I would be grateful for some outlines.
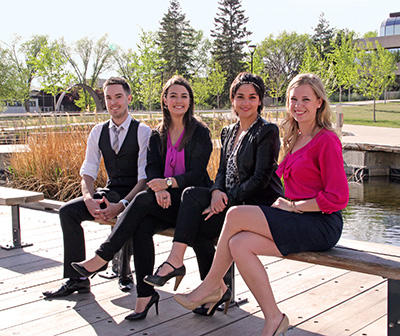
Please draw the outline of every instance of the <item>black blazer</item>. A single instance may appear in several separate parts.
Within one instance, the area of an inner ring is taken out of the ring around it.
[[[247,204],[264,205],[271,205],[278,197],[283,196],[283,190],[281,182],[275,172],[278,166],[277,162],[280,148],[279,129],[275,124],[269,123],[260,117],[255,125],[249,131],[243,139],[238,150],[237,161],[240,182],[228,193],[225,187],[225,180],[227,160],[226,153],[229,140],[233,135],[234,124],[224,127],[221,134],[221,141],[222,145],[221,150],[219,167],[215,182],[211,190],[219,189],[227,193],[229,199],[229,205]]]
[[[196,126],[190,139],[186,144],[184,148],[185,166],[185,173],[180,175],[174,176],[180,189],[183,189],[189,186],[199,186],[208,187],[212,184],[207,171],[207,166],[212,150],[212,143],[209,129],[204,125],[196,121]],[[165,160],[166,159],[165,154],[162,154],[162,144],[161,136],[158,130],[153,130],[149,142],[149,147],[147,153],[147,163],[146,168],[147,182],[155,178],[164,178]]]

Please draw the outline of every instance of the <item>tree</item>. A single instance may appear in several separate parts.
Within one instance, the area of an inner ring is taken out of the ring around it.
[[[302,64],[300,68],[300,73],[312,73],[318,75],[323,83],[328,97],[329,97],[336,91],[337,83],[335,74],[334,69],[334,65],[322,56],[320,54],[314,45],[310,43],[307,47],[306,51],[304,55]]]
[[[9,99],[12,95],[12,77],[13,79],[12,70],[12,66],[8,57],[8,52],[7,50],[0,47],[0,111],[4,101]]]
[[[140,99],[147,109],[150,110],[154,104],[158,103],[161,91],[162,84],[160,70],[166,66],[165,62],[159,57],[160,53],[160,49],[156,42],[156,34],[152,32],[146,32],[142,31],[139,44],[137,45],[138,49],[138,61],[139,81],[140,85],[139,90],[139,95]]]
[[[326,57],[331,51],[331,41],[334,37],[335,33],[334,34],[334,29],[329,26],[329,22],[325,18],[324,13],[320,13],[319,20],[317,25],[314,29],[314,33],[312,37],[312,42],[321,56]]]
[[[342,32],[339,34],[337,39],[333,39],[331,47],[331,53],[327,55],[327,59],[331,65],[332,63],[336,79],[337,86],[339,90],[339,102],[343,101],[342,100],[342,94],[343,88],[350,90],[351,87],[355,85],[358,81],[358,64],[356,61],[357,55],[353,40],[353,34],[346,34]],[[350,94],[348,98],[350,101]]]
[[[266,81],[266,87],[271,97],[278,99],[284,95],[288,84],[293,77],[299,73],[300,68],[309,38],[307,34],[299,35],[296,33],[291,33],[283,32],[275,38],[271,35],[263,40],[255,51],[257,63],[262,59],[262,68],[261,72],[262,76]]]
[[[218,8],[219,11],[214,19],[214,28],[211,32],[211,36],[214,38],[212,52],[214,59],[227,73],[227,86],[231,83],[238,73],[244,70],[245,64],[244,60],[245,56],[244,48],[249,42],[247,38],[251,35],[251,32],[247,30],[246,25],[249,19],[244,14],[240,0],[220,0]]]
[[[209,39],[204,37],[203,31],[199,30],[200,31],[196,31],[194,41],[196,48],[192,56],[192,69],[191,73],[195,76],[204,76],[207,74],[208,64],[210,64],[212,43]]]
[[[65,42],[61,41],[61,51],[64,56],[72,67],[74,71],[78,83],[88,85],[94,89],[97,85],[98,80],[100,75],[112,67],[112,57],[115,53],[115,51],[110,45],[107,35],[104,35],[96,42],[86,37],[76,41],[72,48],[68,46]],[[85,101],[84,106],[88,106],[94,103],[93,100],[88,93],[84,89],[84,99]]]
[[[397,68],[394,55],[390,52],[386,50],[375,40],[375,45],[371,42],[366,42],[365,49],[360,46],[358,57],[360,63],[359,74],[360,79],[358,88],[359,92],[366,96],[371,98],[374,100],[373,111],[373,120],[376,121],[376,101],[384,91],[388,87],[394,83],[395,77],[395,71]]]
[[[210,90],[209,90],[207,78],[203,77],[194,77],[192,81],[192,87],[194,95],[194,100],[196,107],[202,106],[204,107],[208,106],[207,101],[209,97],[210,93]]]
[[[212,67],[210,70],[208,77],[208,81],[209,95],[212,96],[216,97],[217,107],[218,108],[220,108],[220,98],[223,92],[224,92],[225,84],[226,84],[227,72],[222,70],[222,68],[220,64],[216,62],[214,62]]]
[[[9,61],[12,66],[13,77],[12,78],[12,96],[9,98],[23,103],[26,111],[29,112],[29,102],[32,82],[36,75],[36,70],[34,67],[33,63],[40,51],[42,45],[47,44],[47,36],[41,35],[35,35],[29,40],[21,44],[20,42],[21,38],[17,36],[12,43],[8,51],[8,57]]]
[[[118,71],[119,75],[123,76],[127,80],[130,85],[132,92],[132,100],[131,105],[137,108],[140,104],[140,99],[139,95],[140,89],[140,75],[139,62],[140,62],[138,54],[130,49],[126,52],[119,47],[114,55],[114,58],[117,64]]]
[[[168,78],[174,74],[177,73],[190,78],[191,73],[190,71],[193,67],[193,54],[196,47],[196,32],[190,25],[189,21],[186,20],[185,14],[182,13],[179,2],[178,0],[171,0],[167,13],[163,16],[158,33],[157,43],[160,48],[160,53],[165,62],[165,66],[164,70]]]
[[[43,90],[53,96],[54,108],[56,107],[56,103],[57,95],[59,94],[69,86],[72,76],[68,71],[66,66],[67,60],[63,55],[61,51],[61,45],[56,41],[51,42],[53,43],[45,42],[41,45],[40,51],[35,58],[30,61],[33,66],[42,86]]]

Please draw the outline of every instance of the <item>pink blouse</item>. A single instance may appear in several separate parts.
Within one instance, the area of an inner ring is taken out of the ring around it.
[[[349,196],[349,191],[347,179],[344,169],[341,142],[334,132],[322,129],[309,143],[300,149],[293,153],[288,154],[279,166],[276,172],[279,177],[284,177],[285,197],[292,200],[299,200],[315,198],[320,210],[325,213],[331,213],[345,208],[348,202]]]
[[[169,132],[167,138],[167,147],[165,164],[164,177],[171,177],[183,174],[185,173],[185,162],[184,149],[178,151],[178,149],[184,134],[184,129],[179,138],[173,146],[172,144]]]

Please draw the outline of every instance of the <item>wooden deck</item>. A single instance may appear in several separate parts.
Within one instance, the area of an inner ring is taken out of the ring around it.
[[[22,239],[35,244],[30,247],[10,251],[0,250],[0,335],[163,335],[186,336],[209,335],[214,336],[241,335],[259,335],[263,325],[262,313],[239,274],[236,275],[236,298],[248,298],[248,303],[228,310],[227,316],[217,311],[212,318],[197,316],[178,305],[173,298],[172,282],[161,288],[160,315],[155,315],[154,307],[150,310],[146,320],[132,323],[123,319],[134,305],[135,291],[129,294],[119,291],[116,280],[108,280],[95,276],[92,281],[92,292],[88,294],[75,294],[63,299],[43,300],[42,291],[61,285],[63,251],[61,230],[59,225],[58,214],[21,208],[21,223]],[[381,336],[386,335],[387,283],[383,278],[344,270],[270,257],[261,257],[271,279],[276,298],[282,311],[288,315],[292,328],[286,335],[316,336],[321,335],[336,335]],[[84,224],[89,257],[109,232],[110,227],[88,222]],[[189,249],[185,263],[188,272],[177,291],[186,291],[197,285],[200,281],[193,252]],[[0,240],[11,239],[10,225],[11,215],[10,207],[0,206]],[[156,265],[164,261],[171,246],[171,238],[155,235],[156,249]]]

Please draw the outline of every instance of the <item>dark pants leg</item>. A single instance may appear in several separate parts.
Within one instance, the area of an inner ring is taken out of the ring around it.
[[[194,187],[190,187],[185,189],[182,195],[182,200],[177,219],[174,238],[174,241],[184,243],[193,247],[197,258],[201,279],[205,278],[211,266],[215,252],[214,241],[219,235],[221,231],[227,209],[220,213],[213,216],[205,222],[206,215],[202,215],[202,211],[209,206],[211,199],[211,195],[208,188]]]
[[[145,276],[153,273],[155,254],[153,236],[156,232],[175,226],[176,218],[178,213],[180,202],[180,192],[171,192],[172,204],[168,209],[164,209],[158,206],[153,208],[152,212],[142,220],[132,238],[133,244],[133,255],[135,268],[137,295],[139,297],[146,297],[151,296],[154,292],[153,286],[144,283],[143,279]]]
[[[94,219],[87,209],[82,197],[79,197],[68,202],[60,208],[59,212],[61,227],[63,232],[64,252],[64,278],[78,278],[82,276],[71,267],[71,262],[77,262],[85,260],[85,242],[83,229],[81,225],[82,221]]]

